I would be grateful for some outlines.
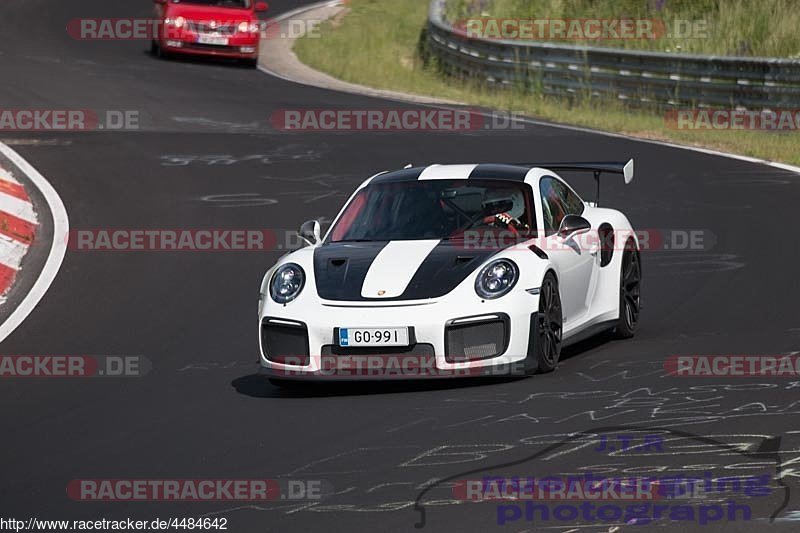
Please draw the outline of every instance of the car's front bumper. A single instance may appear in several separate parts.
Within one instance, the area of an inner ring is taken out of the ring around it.
[[[166,52],[178,54],[239,59],[257,59],[259,54],[259,38],[246,36],[230,36],[228,45],[213,45],[201,44],[197,42],[197,36],[192,34],[185,34],[177,37],[171,36],[160,39],[159,46]]]
[[[539,297],[520,290],[499,300],[467,306],[446,301],[402,302],[378,306],[351,302],[320,302],[310,314],[306,306],[296,308],[272,304],[265,306],[259,317],[259,342],[262,373],[272,377],[287,379],[328,379],[332,380],[449,378],[456,377],[525,375],[536,368],[530,357]],[[412,344],[406,348],[341,348],[334,330],[341,327],[405,327],[413,328]],[[272,333],[284,326],[290,339],[286,344]],[[293,348],[283,349],[294,341]],[[486,332],[487,339],[480,338]]]

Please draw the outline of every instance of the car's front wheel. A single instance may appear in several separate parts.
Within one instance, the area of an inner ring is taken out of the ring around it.
[[[614,336],[618,338],[632,338],[638,329],[641,305],[640,301],[641,281],[641,265],[638,251],[633,240],[628,240],[626,244],[622,259],[620,278],[619,311],[619,316],[617,324],[614,329]]]
[[[537,316],[538,321],[536,330],[538,334],[534,348],[534,355],[537,366],[536,373],[552,372],[557,366],[561,351],[563,317],[558,283],[553,273],[549,271],[545,276],[540,289],[539,302],[539,308]]]

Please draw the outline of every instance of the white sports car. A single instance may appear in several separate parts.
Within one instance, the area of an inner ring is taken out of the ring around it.
[[[264,275],[259,299],[259,336],[261,372],[280,385],[294,379],[416,378],[549,372],[556,368],[562,347],[608,329],[620,337],[632,337],[639,323],[641,268],[638,239],[627,218],[619,211],[597,207],[597,201],[585,202],[555,171],[592,171],[599,191],[599,173],[623,174],[626,184],[633,180],[633,160],[624,163],[564,163],[544,165],[434,165],[381,173],[365,181],[352,195],[323,238],[318,221],[305,222],[298,233],[309,245],[285,255]]]

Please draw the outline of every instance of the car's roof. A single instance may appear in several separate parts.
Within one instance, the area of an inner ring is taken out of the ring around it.
[[[475,165],[433,165],[408,168],[379,174],[371,180],[369,184],[376,183],[406,182],[430,179],[487,179],[523,182],[532,167],[506,164],[477,164]]]

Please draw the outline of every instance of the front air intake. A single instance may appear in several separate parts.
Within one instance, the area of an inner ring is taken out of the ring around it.
[[[278,363],[301,366],[306,366],[310,364],[308,333],[305,323],[281,319],[265,317],[262,321],[261,330],[262,349],[265,358],[270,361]]]
[[[448,322],[445,329],[446,361],[454,363],[485,359],[495,357],[504,353],[508,347],[510,331],[509,316],[498,312],[498,314],[459,318]]]

